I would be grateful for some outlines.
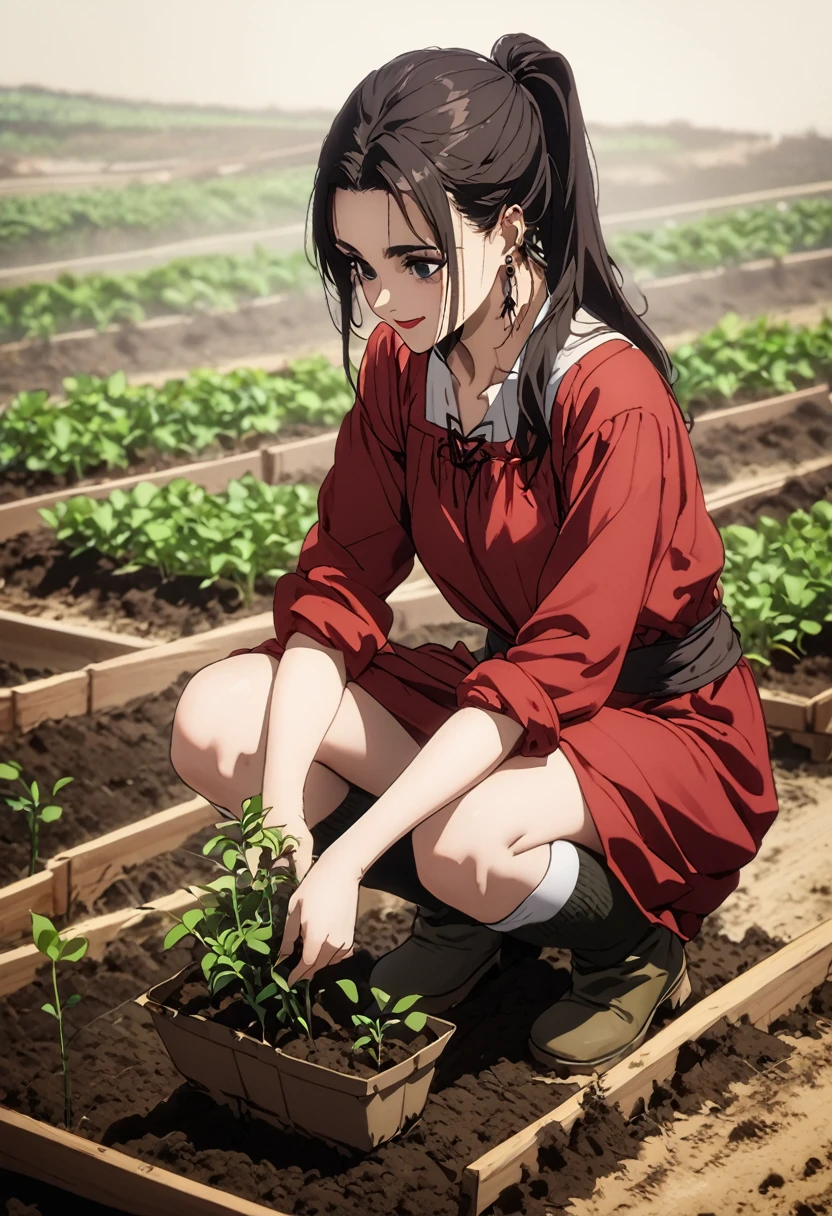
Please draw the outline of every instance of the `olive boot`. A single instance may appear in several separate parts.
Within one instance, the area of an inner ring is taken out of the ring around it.
[[[428,1013],[441,1013],[461,1002],[487,972],[499,965],[503,935],[448,906],[437,912],[421,905],[417,910],[410,938],[378,960],[371,973],[370,984],[396,998],[416,994],[422,997],[418,1007]]]
[[[576,845],[581,860],[575,889],[564,907],[546,922],[526,926],[515,935],[534,944],[569,948],[572,953],[572,989],[536,1019],[530,1031],[529,1048],[536,1059],[545,1064],[563,1067],[573,1073],[604,1071],[641,1045],[660,1007],[667,1003],[676,1008],[691,994],[683,943],[672,931],[647,919],[603,860],[588,850]]]

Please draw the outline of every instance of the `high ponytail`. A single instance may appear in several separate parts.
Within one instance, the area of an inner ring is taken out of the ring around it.
[[[538,115],[543,136],[547,182],[542,195],[529,208],[535,222],[526,238],[531,256],[543,266],[551,302],[549,313],[532,332],[522,360],[518,382],[520,414],[517,440],[520,451],[537,463],[550,439],[543,409],[544,391],[557,354],[567,339],[575,313],[584,306],[613,329],[627,337],[645,353],[669,386],[673,367],[662,344],[627,302],[616,274],[618,269],[606,251],[599,220],[597,180],[572,70],[564,56],[525,34],[510,34],[497,40],[490,56],[528,95]]]

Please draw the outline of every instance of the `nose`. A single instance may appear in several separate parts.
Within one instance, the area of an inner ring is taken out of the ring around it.
[[[386,288],[382,288],[375,302],[375,309],[386,306],[389,302],[391,298],[390,291]]]

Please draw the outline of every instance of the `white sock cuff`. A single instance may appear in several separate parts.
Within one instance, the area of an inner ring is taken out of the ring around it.
[[[574,891],[578,876],[580,861],[579,853],[571,841],[559,840],[550,844],[550,860],[546,873],[537,888],[512,912],[499,922],[488,924],[488,928],[501,932],[510,932],[529,924],[547,921],[561,910]]]

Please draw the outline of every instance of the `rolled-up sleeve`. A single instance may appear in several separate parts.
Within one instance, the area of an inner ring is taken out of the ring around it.
[[[276,639],[283,647],[297,631],[344,654],[347,679],[357,679],[386,641],[392,622],[392,611],[385,599],[411,572],[415,553],[410,534],[404,478],[404,439],[397,404],[397,369],[392,330],[380,325],[371,336],[359,373],[357,399],[339,429],[333,465],[321,487],[318,500],[319,519],[305,538],[295,572],[281,576],[274,587],[274,618]]]
[[[564,516],[542,575],[537,609],[518,631],[515,645],[504,655],[481,662],[462,680],[457,689],[457,706],[476,706],[509,715],[524,728],[512,753],[537,758],[557,750],[562,725],[591,718],[606,702],[617,679],[641,611],[657,557],[664,466],[662,426],[653,412],[630,408],[607,419],[582,440],[563,471]]]

